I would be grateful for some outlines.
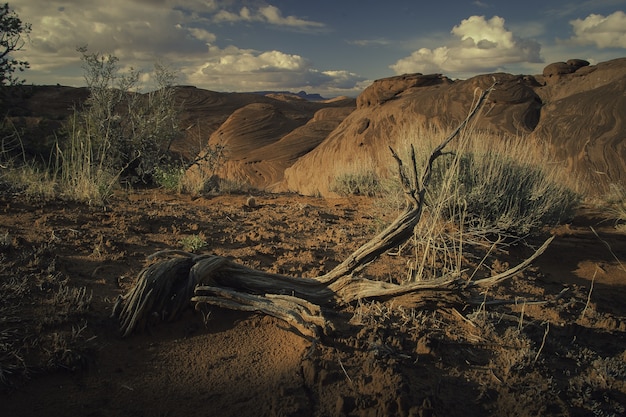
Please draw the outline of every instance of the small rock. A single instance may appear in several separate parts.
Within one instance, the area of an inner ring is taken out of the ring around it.
[[[255,208],[257,207],[257,203],[255,198],[251,196],[247,199],[246,204],[246,206],[250,208]]]

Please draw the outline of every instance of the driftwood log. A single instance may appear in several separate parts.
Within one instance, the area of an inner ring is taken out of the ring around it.
[[[401,297],[402,304],[416,306],[425,302],[448,303],[468,299],[470,288],[490,286],[515,275],[526,267],[547,248],[552,239],[547,240],[532,256],[519,265],[499,275],[479,280],[467,281],[459,276],[449,275],[433,280],[400,285],[358,277],[357,273],[384,253],[400,245],[410,238],[422,215],[426,191],[430,182],[433,163],[447,146],[476,114],[491,90],[495,89],[495,84],[482,93],[466,119],[432,152],[421,176],[418,175],[415,151],[411,147],[411,163],[408,170],[395,151],[390,148],[393,157],[396,161],[406,201],[406,208],[389,226],[346,258],[342,263],[326,274],[315,278],[294,277],[252,269],[221,256],[209,255],[195,255],[180,251],[164,251],[153,254],[149,258],[176,255],[176,257],[157,262],[141,271],[134,287],[125,295],[119,297],[113,308],[113,316],[118,317],[123,337],[142,330],[152,322],[175,320],[191,303],[199,310],[206,305],[246,311],[256,311],[282,319],[307,336],[316,336],[328,329],[332,324],[324,318],[323,309],[338,307],[361,299],[374,299],[383,300]]]

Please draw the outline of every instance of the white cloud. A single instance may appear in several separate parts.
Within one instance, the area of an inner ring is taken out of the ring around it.
[[[347,71],[321,71],[313,68],[309,61],[298,55],[287,54],[279,51],[260,51],[240,49],[232,46],[223,49],[213,46],[209,48],[208,59],[199,63],[194,67],[189,66],[184,70],[186,78],[194,85],[220,85],[220,90],[233,91],[238,90],[250,91],[291,89],[299,91],[313,88],[318,92],[328,91],[332,94],[349,93],[357,93],[361,87],[356,87],[359,82],[363,81],[363,77]]]
[[[32,24],[31,41],[20,54],[19,58],[28,61],[32,67],[23,75],[30,84],[61,84],[78,86],[84,84],[78,46],[88,45],[89,51],[115,55],[122,66],[136,68],[149,75],[155,62],[160,62],[179,72],[179,83],[220,91],[242,91],[298,88],[328,94],[358,93],[360,87],[355,87],[363,78],[353,74],[316,69],[311,62],[299,55],[286,53],[276,49],[256,50],[241,48],[235,45],[224,46],[214,19],[232,22],[253,22],[296,29],[301,31],[322,29],[325,25],[291,16],[284,16],[277,7],[267,6],[256,9],[241,8],[238,13],[226,13],[218,7],[222,2],[198,0],[90,0],[88,6],[82,0],[23,0],[14,8],[22,20]],[[142,79],[150,79],[145,74]]]
[[[204,41],[208,44],[215,42],[217,38],[216,35],[203,29],[197,28],[189,28],[188,30],[190,35],[194,38],[200,40]]]
[[[242,7],[238,13],[233,12],[226,10],[221,10],[212,18],[216,22],[228,22],[232,23],[241,21],[248,22],[260,22],[272,25],[286,27],[303,30],[317,30],[326,28],[323,23],[301,19],[295,16],[283,16],[282,12],[277,7],[270,5],[266,5],[254,11],[247,7]]]
[[[382,38],[378,38],[374,39],[361,39],[349,41],[346,43],[358,46],[366,47],[371,46],[387,46],[392,44],[392,41]]]
[[[595,45],[600,48],[626,48],[626,14],[621,11],[617,11],[607,16],[596,14],[591,14],[584,19],[578,19],[570,21],[574,31],[574,36],[570,39],[573,43],[581,45]]]
[[[259,9],[259,14],[265,18],[269,23],[277,25],[294,27],[311,28],[320,28],[326,26],[322,23],[316,22],[300,19],[296,17],[292,16],[283,17],[279,9],[274,6],[269,5]]]
[[[511,64],[543,62],[540,56],[540,44],[534,41],[520,38],[515,35],[505,27],[505,20],[497,15],[488,20],[483,16],[471,16],[453,28],[451,32],[454,36],[444,45],[433,49],[421,48],[390,66],[397,74],[417,72],[428,73],[440,72],[444,73],[463,74],[497,70]]]

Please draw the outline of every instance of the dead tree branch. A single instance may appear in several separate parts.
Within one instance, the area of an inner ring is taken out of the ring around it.
[[[169,321],[178,317],[182,311],[192,303],[198,308],[209,305],[244,311],[256,311],[282,319],[305,335],[317,335],[320,330],[324,331],[331,326],[323,315],[323,308],[331,308],[362,299],[388,299],[400,297],[405,305],[417,305],[429,300],[436,302],[459,302],[468,288],[493,285],[516,274],[526,267],[545,250],[551,239],[546,242],[535,254],[518,266],[498,276],[470,282],[453,275],[429,281],[400,285],[366,279],[356,276],[363,268],[389,250],[400,245],[410,238],[422,215],[426,190],[430,182],[433,162],[442,154],[442,150],[457,136],[470,119],[474,117],[495,84],[480,96],[471,112],[453,133],[434,149],[420,178],[418,174],[415,150],[411,147],[411,165],[408,175],[400,156],[391,148],[392,157],[396,160],[406,202],[405,210],[385,229],[351,254],[340,264],[326,274],[315,278],[294,277],[251,269],[221,256],[207,255],[197,256],[179,251],[159,252],[151,257],[176,254],[180,256],[158,262],[142,270],[135,286],[129,293],[119,298],[114,307],[114,316],[118,317],[123,337],[144,328],[153,321]]]

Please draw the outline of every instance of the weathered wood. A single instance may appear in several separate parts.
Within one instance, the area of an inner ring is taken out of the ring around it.
[[[518,273],[530,264],[550,244],[551,238],[531,257],[516,267],[496,276],[475,281],[467,281],[453,275],[443,277],[436,280],[399,285],[356,277],[357,273],[384,253],[402,244],[411,237],[423,211],[425,194],[431,179],[432,165],[446,147],[477,112],[493,86],[482,94],[465,121],[433,151],[420,179],[414,151],[411,147],[411,166],[408,174],[400,157],[391,149],[392,156],[396,160],[406,202],[405,209],[388,227],[352,253],[340,264],[326,274],[315,278],[294,277],[251,269],[221,256],[209,255],[196,256],[182,251],[164,251],[150,256],[176,255],[180,257],[158,262],[141,271],[135,286],[127,295],[119,298],[114,308],[114,315],[118,317],[123,336],[144,328],[152,320],[173,320],[192,303],[196,306],[209,305],[245,311],[256,311],[276,317],[288,323],[305,335],[316,336],[320,330],[325,332],[331,324],[323,317],[323,310],[363,299],[401,299],[405,305],[417,305],[424,301],[459,302],[470,288],[493,285]]]

